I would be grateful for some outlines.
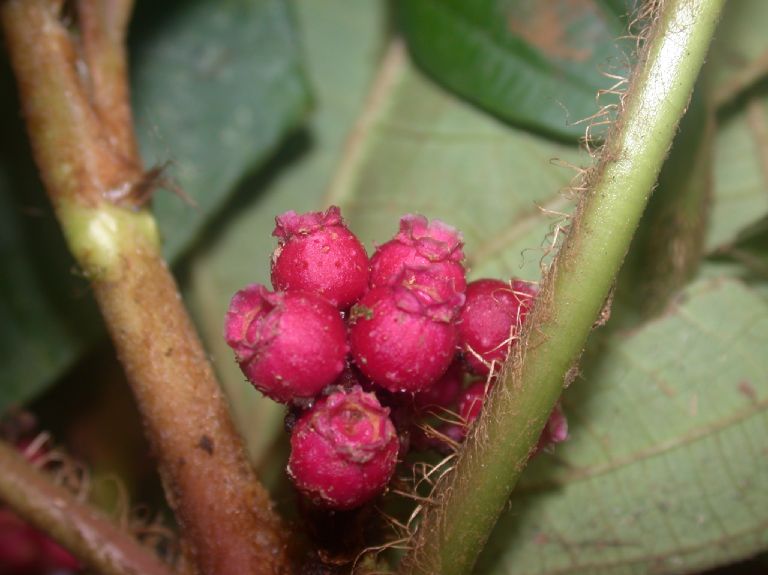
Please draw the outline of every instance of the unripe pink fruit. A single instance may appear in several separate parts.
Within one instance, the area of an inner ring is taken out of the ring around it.
[[[560,402],[558,402],[552,412],[539,439],[536,450],[537,453],[542,450],[546,450],[551,448],[556,444],[565,441],[568,437],[568,423]]]
[[[459,414],[461,418],[466,424],[468,428],[479,416],[485,399],[487,388],[486,382],[479,381],[469,386],[461,395],[459,402]]]
[[[225,338],[234,351],[243,373],[264,394],[279,402],[310,400],[342,373],[348,348],[345,325],[337,309],[319,295],[302,291],[272,293],[262,285],[254,284],[236,293],[232,300],[226,317]]]
[[[341,510],[358,507],[382,492],[393,474],[397,459],[399,441],[394,426],[389,418],[389,410],[381,406],[374,394],[364,392],[357,386],[349,391],[339,390],[319,400],[301,416],[293,429],[291,437],[291,452],[288,464],[288,473],[298,489],[316,505]]]
[[[426,413],[435,413],[439,414],[441,411],[450,410],[454,405],[461,392],[464,376],[463,364],[456,359],[451,365],[443,376],[424,390],[414,394],[413,399],[414,405],[419,412]]]
[[[422,216],[409,214],[400,219],[400,229],[394,239],[380,246],[371,258],[371,269],[370,284],[371,288],[387,286],[403,286],[409,289],[419,301],[419,305],[426,308],[428,315],[442,321],[452,321],[463,303],[466,288],[465,271],[462,262],[464,258],[462,237],[458,231],[436,219],[430,223]]]
[[[458,322],[458,331],[466,362],[473,371],[480,375],[489,375],[491,364],[501,365],[506,358],[510,347],[515,344],[523,323],[533,304],[537,289],[534,284],[518,280],[508,283],[494,279],[481,279],[470,283],[467,287],[465,304],[461,311]]]
[[[425,389],[444,374],[454,357],[457,344],[457,334],[454,324],[436,321],[426,315],[402,309],[398,295],[392,288],[380,287],[369,291],[351,311],[349,336],[353,357],[359,370],[375,383],[391,391],[417,392]]]
[[[317,293],[323,296],[340,309],[345,309],[358,300],[367,289],[368,277],[368,257],[362,244],[344,223],[338,207],[332,206],[325,212],[312,212],[300,215],[290,210],[276,218],[276,227],[273,234],[280,241],[272,257],[272,282],[275,289],[284,291],[299,290]]]
[[[35,529],[24,522],[12,512],[6,509],[0,509],[0,573],[27,575],[33,575],[41,571],[43,564],[38,534]]]

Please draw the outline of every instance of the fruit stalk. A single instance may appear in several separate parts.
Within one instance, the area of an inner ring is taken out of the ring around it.
[[[125,61],[115,66],[115,59],[125,58],[122,44],[130,2],[85,0],[77,4],[79,34],[73,34],[62,21],[60,3],[48,0],[9,0],[0,4],[3,30],[21,96],[22,105],[35,159],[73,255],[89,280],[138,403],[153,450],[157,457],[167,497],[177,516],[188,551],[201,571],[207,574],[278,573],[287,571],[285,531],[266,493],[251,469],[209,362],[182,302],[175,282],[161,254],[155,220],[145,205],[155,181],[143,172],[131,131]],[[77,72],[87,67],[89,74]]]
[[[516,352],[508,361],[499,384],[492,390],[488,403],[460,453],[454,471],[438,487],[416,533],[411,552],[402,563],[400,573],[456,575],[470,572],[539,438],[548,417],[578,361],[588,337],[610,291],[690,97],[725,0],[668,0],[649,3],[651,24],[620,111],[595,169],[589,175],[586,187],[564,243],[545,278],[540,294]]]
[[[141,573],[147,575],[171,575],[171,569],[129,535],[99,512],[77,500],[74,496],[63,488],[53,483],[23,458],[14,447],[0,440],[0,498],[29,523],[48,532],[60,543],[75,553],[79,559],[96,571],[105,575],[123,575],[127,573]]]

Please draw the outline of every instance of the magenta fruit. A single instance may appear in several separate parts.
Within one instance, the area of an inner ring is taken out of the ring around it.
[[[487,386],[485,381],[477,381],[469,386],[461,395],[459,402],[459,415],[468,428],[479,416],[486,396]]]
[[[381,406],[374,394],[363,392],[359,386],[349,391],[340,390],[318,400],[315,405],[301,416],[293,429],[291,437],[291,452],[288,464],[288,473],[297,488],[317,506],[341,510],[355,508],[374,498],[384,490],[394,471],[397,460],[399,442],[394,426],[389,417],[389,410]]]
[[[345,326],[337,309],[319,295],[302,291],[272,293],[262,285],[254,284],[234,294],[226,316],[225,339],[234,351],[243,373],[261,392],[279,402],[304,401],[310,400],[342,373],[348,349]]]
[[[344,223],[338,207],[332,206],[325,212],[312,212],[300,215],[290,210],[276,218],[276,227],[273,233],[279,240],[279,244],[273,254],[271,275],[274,288],[281,291],[302,290],[320,294],[341,309],[345,309],[358,300],[367,289],[368,277],[368,257],[362,244]]]
[[[547,422],[538,441],[536,452],[544,450],[552,449],[555,444],[565,441],[568,437],[568,423],[559,401],[551,413]]]
[[[424,216],[408,214],[400,219],[400,229],[393,239],[379,247],[371,258],[370,287],[397,286],[406,287],[418,301],[416,305],[425,308],[428,315],[441,321],[453,321],[464,300],[464,294],[466,287],[465,272],[462,262],[464,258],[462,236],[457,230],[438,220],[433,220],[430,224]]]
[[[370,290],[351,310],[349,337],[353,357],[359,370],[376,384],[390,391],[418,392],[425,389],[440,378],[446,371],[454,357],[458,340],[456,330],[453,324],[433,320],[425,314],[402,309],[399,296],[392,288],[381,287]]]
[[[492,364],[499,366],[506,358],[510,347],[514,345],[523,323],[532,306],[538,288],[533,284],[518,280],[508,283],[494,279],[481,279],[468,284],[466,292],[466,300],[458,321],[458,331],[466,362],[472,371],[480,375],[488,375]]]
[[[454,407],[457,400],[462,389],[464,375],[463,364],[456,359],[450,366],[443,376],[424,390],[414,394],[413,399],[414,406],[418,412],[425,413],[434,413],[439,414]]]

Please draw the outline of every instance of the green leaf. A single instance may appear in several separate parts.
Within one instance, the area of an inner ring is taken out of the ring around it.
[[[727,104],[768,73],[768,36],[764,32],[765,23],[768,22],[768,4],[762,0],[740,0],[736,2],[730,2],[726,4],[716,37],[711,50],[709,65],[715,102],[719,105]]]
[[[733,112],[721,115],[715,145],[714,172],[714,194],[710,226],[705,243],[707,251],[711,252],[735,241],[742,231],[753,225],[768,214],[768,97],[759,93],[750,98]]]
[[[298,211],[316,210],[324,207],[324,195],[349,134],[361,109],[381,52],[385,34],[384,5],[379,2],[350,2],[346,0],[312,0],[295,3],[296,16],[302,32],[309,73],[312,81],[317,105],[306,129],[291,140],[268,170],[244,182],[222,220],[191,255],[187,297],[208,349],[214,353],[218,373],[230,399],[236,421],[247,442],[251,456],[271,483],[285,480],[279,459],[270,449],[272,444],[286,437],[279,424],[284,414],[284,408],[264,398],[245,381],[222,337],[223,316],[234,292],[248,284],[258,282],[269,285],[269,262],[275,243],[271,235],[276,215],[290,209]]]
[[[513,275],[538,280],[540,259],[545,256],[558,224],[565,224],[563,213],[571,209],[572,202],[558,193],[577,172],[556,164],[560,162],[578,163],[580,158],[577,149],[508,126],[479,111],[436,86],[415,69],[401,52],[396,52],[386,93],[380,95],[381,104],[360,135],[360,148],[351,165],[340,168],[349,173],[330,193],[329,202],[340,202],[353,228],[369,246],[386,241],[397,231],[399,217],[406,213],[417,212],[445,221],[463,231],[472,276],[508,277]]]
[[[165,253],[172,258],[193,240],[210,215],[220,208],[243,177],[266,159],[286,133],[298,127],[308,107],[308,94],[300,64],[298,42],[285,0],[231,0],[215,2],[178,1],[170,3],[145,2],[139,4],[132,30],[137,31],[132,44],[132,80],[137,129],[144,159],[149,164],[173,160],[172,174],[187,194],[199,205],[195,209],[171,194],[157,194],[154,207],[163,235]]]
[[[140,3],[131,31],[131,55],[137,130],[148,165],[173,159],[171,173],[200,206],[193,209],[171,194],[157,194],[156,208],[166,242],[166,253],[174,258],[188,245],[222,204],[243,175],[265,160],[286,132],[296,127],[308,106],[307,92],[299,67],[299,52],[291,16],[282,0],[195,2]],[[0,395],[0,412],[11,404],[23,403],[47,388],[103,331],[89,294],[87,282],[78,277],[32,163],[17,112],[16,89],[4,58],[0,67],[0,101],[5,114],[0,139],[0,251],[6,266],[0,282],[0,362],[5,369]]]
[[[564,406],[571,425],[571,438],[551,455],[542,455],[533,462],[485,551],[478,573],[552,574],[687,573],[750,556],[768,546],[768,492],[762,479],[768,472],[766,424],[768,358],[764,351],[768,342],[768,303],[737,281],[720,279],[695,283],[663,317],[635,331],[605,339],[592,346],[581,376],[564,395]]]
[[[627,35],[627,13],[631,4],[622,0],[488,0],[427,0],[417,1],[401,0],[398,5],[404,31],[415,60],[441,83],[470,101],[510,122],[561,137],[575,139],[584,135],[585,125],[576,123],[597,113],[596,96],[599,90],[608,89],[617,82],[602,72],[626,75],[627,59],[619,45],[619,38]]]

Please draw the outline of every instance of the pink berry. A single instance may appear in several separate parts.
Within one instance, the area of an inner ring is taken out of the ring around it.
[[[379,247],[371,259],[371,271],[370,284],[372,288],[387,286],[406,286],[419,301],[418,305],[425,306],[429,315],[441,321],[452,321],[463,303],[466,286],[462,237],[457,230],[438,220],[433,220],[430,224],[424,216],[409,214],[400,219],[400,229],[394,239]]]
[[[453,324],[433,320],[425,314],[402,309],[400,296],[393,288],[379,287],[370,290],[352,309],[350,318],[351,326],[349,331],[350,343],[354,361],[361,372],[375,383],[391,391],[417,392],[425,389],[443,375],[453,359],[457,344],[457,333]]]
[[[473,371],[480,375],[489,375],[491,364],[501,365],[506,358],[510,347],[514,345],[523,323],[533,304],[537,289],[534,284],[518,280],[508,283],[494,279],[481,279],[470,283],[467,287],[465,304],[460,313],[458,324],[459,335],[466,362]]]
[[[364,392],[357,386],[349,391],[340,390],[318,400],[315,405],[302,415],[293,429],[291,437],[291,452],[288,464],[288,473],[299,490],[318,506],[342,510],[358,507],[382,492],[393,474],[397,459],[399,442],[394,426],[389,417],[389,410],[381,406],[374,394]]]
[[[38,532],[13,513],[6,509],[0,509],[0,573],[27,575],[33,575],[41,571],[43,560],[39,543]]]
[[[568,437],[568,423],[560,402],[558,402],[549,417],[540,437],[536,448],[536,452],[550,449],[556,444],[565,441]]]
[[[464,377],[464,373],[463,366],[460,361],[454,361],[443,376],[424,390],[413,395],[413,403],[417,410],[424,413],[439,413],[442,411],[451,409],[454,405],[461,391]]]
[[[312,212],[300,215],[290,210],[276,218],[276,227],[273,234],[280,241],[272,257],[272,282],[275,289],[284,291],[299,290],[317,293],[323,296],[340,309],[345,309],[358,300],[367,289],[368,277],[368,257],[362,244],[344,223],[338,207],[332,206],[325,212]]]
[[[459,414],[462,420],[466,423],[467,428],[479,417],[486,396],[487,386],[485,381],[479,381],[470,385],[462,394],[459,401]]]
[[[236,358],[244,374],[264,394],[279,402],[310,400],[340,375],[345,366],[345,358],[348,350],[345,325],[337,309],[321,296],[307,292],[271,292],[261,285],[253,284],[236,293],[232,300],[226,316],[225,335],[226,341],[235,352]]]

